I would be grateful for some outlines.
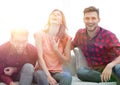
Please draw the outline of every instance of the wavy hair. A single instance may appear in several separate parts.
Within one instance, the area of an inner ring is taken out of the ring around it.
[[[59,30],[57,34],[57,38],[58,37],[61,39],[65,34],[66,29],[67,29],[65,17],[62,11],[58,9],[55,9],[50,13],[47,24],[46,25],[44,30],[42,31],[47,32],[49,31],[50,23],[50,16],[53,12],[58,11],[61,13],[62,17],[62,22],[60,26]]]

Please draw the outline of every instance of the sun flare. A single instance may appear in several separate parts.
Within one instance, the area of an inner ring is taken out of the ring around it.
[[[33,34],[35,32],[44,28],[44,27],[47,22],[49,13],[54,9],[59,9],[63,11],[65,15],[66,20],[68,29],[68,33],[73,37],[74,37],[75,33],[80,27],[82,28],[84,27],[83,18],[83,9],[88,6],[93,5],[99,8],[100,9],[100,13],[101,19],[100,25],[106,28],[107,28],[116,34],[120,40],[120,35],[118,34],[119,32],[117,28],[119,28],[119,22],[114,22],[120,20],[120,16],[119,8],[119,4],[117,1],[111,0],[92,0],[94,1],[88,0],[34,0],[36,1],[30,0],[19,0],[21,1],[15,0],[1,0],[0,3],[0,12],[1,10],[0,17],[0,44],[9,40],[10,34],[10,30],[14,28],[26,28],[30,32],[29,41],[29,42],[34,43]],[[111,4],[112,6],[114,2],[115,5],[113,5],[111,10]],[[109,2],[109,4],[105,4]],[[112,10],[112,15],[111,13]],[[115,9],[117,10],[114,10]]]

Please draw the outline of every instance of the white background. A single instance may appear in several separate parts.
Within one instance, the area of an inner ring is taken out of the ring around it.
[[[29,30],[30,34],[29,38],[29,42],[34,44],[34,42],[33,33],[41,29],[43,29],[45,24],[47,23],[48,17],[51,11],[56,8],[62,10],[65,15],[68,29],[68,34],[69,32],[70,36],[74,38],[74,36],[77,30],[84,27],[83,18],[83,11],[85,7],[92,6],[96,6],[100,11],[100,16],[101,20],[99,24],[101,26],[111,31],[116,34],[119,40],[120,40],[120,35],[119,31],[120,27],[120,12],[119,8],[120,8],[119,0],[0,0],[0,44],[1,44],[9,40],[10,36],[10,30],[14,28],[26,28]]]

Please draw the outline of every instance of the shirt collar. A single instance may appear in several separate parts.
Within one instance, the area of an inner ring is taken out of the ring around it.
[[[10,48],[9,48],[9,53],[11,55],[15,54],[15,55],[23,55],[23,54],[26,54],[26,49],[24,51],[22,54],[18,54],[15,48],[13,45],[11,45],[10,41],[9,44],[10,46],[9,46]],[[27,48],[27,47],[26,48]]]
[[[94,37],[92,38],[88,38],[90,39],[90,40],[94,38],[98,35],[100,31],[100,27],[98,26]],[[86,29],[86,35],[89,37],[87,31]]]

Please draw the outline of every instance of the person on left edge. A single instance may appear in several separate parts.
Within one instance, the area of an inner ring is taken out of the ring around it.
[[[28,34],[29,34],[27,30],[25,29],[14,29],[13,31],[12,29],[11,36],[10,41],[9,41],[5,43],[0,46],[0,81],[1,81],[8,85],[18,85],[14,82],[17,81],[19,81],[19,85],[31,85],[33,80],[34,68],[35,65],[38,57],[36,48],[32,45],[28,43]],[[40,79],[37,79],[38,81],[35,82],[39,82],[39,80]],[[40,85],[39,83],[37,84]]]

